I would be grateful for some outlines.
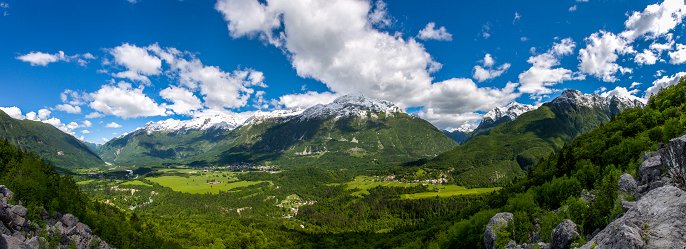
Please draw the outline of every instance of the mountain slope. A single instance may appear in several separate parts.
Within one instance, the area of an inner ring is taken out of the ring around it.
[[[0,138],[4,139],[23,150],[29,151],[37,154],[59,167],[64,168],[82,168],[105,165],[104,163],[96,153],[92,151],[89,147],[76,138],[59,130],[52,125],[36,121],[14,119],[0,110]]]
[[[257,113],[235,129],[175,130],[158,131],[145,128],[111,141],[100,147],[99,152],[106,161],[125,164],[160,163],[176,163],[198,165],[255,163],[275,164],[283,166],[319,165],[328,166],[357,166],[397,164],[424,158],[430,158],[453,147],[457,144],[426,121],[405,113],[392,103],[358,96],[344,96],[327,105],[317,105],[300,112],[277,111],[268,113]]]
[[[567,90],[557,98],[533,111],[524,113],[513,121],[500,124],[490,129],[488,134],[474,137],[464,144],[429,161],[425,166],[433,168],[451,169],[456,180],[459,184],[473,186],[498,185],[506,184],[512,181],[515,176],[520,175],[542,158],[546,157],[577,136],[594,128],[608,121],[613,116],[628,108],[643,106],[640,102],[615,96],[602,97],[598,95],[583,94],[574,90]]]

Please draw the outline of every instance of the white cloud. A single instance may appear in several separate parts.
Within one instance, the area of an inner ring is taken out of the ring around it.
[[[465,128],[471,126],[481,119],[482,115],[474,112],[460,114],[442,113],[436,113],[432,108],[428,108],[422,110],[417,113],[418,116],[430,122],[441,129],[452,131],[459,127],[466,126]]]
[[[76,61],[79,65],[84,66],[89,62],[87,61],[95,58],[92,54],[88,53],[84,54],[78,54],[70,56],[65,54],[63,51],[59,51],[56,53],[52,54],[41,52],[32,51],[32,52],[16,57],[16,59],[29,63],[33,66],[46,66],[51,63],[62,61],[67,62]]]
[[[670,58],[670,63],[673,64],[681,64],[685,62],[686,62],[686,45],[682,44],[677,44],[676,46],[676,50],[668,53]]]
[[[570,38],[566,38],[556,43],[545,53],[529,57],[528,61],[532,66],[528,70],[519,74],[518,78],[521,85],[518,90],[523,93],[527,93],[536,96],[552,93],[553,91],[550,87],[568,80],[576,80],[583,79],[583,76],[576,74],[568,69],[557,67],[560,63],[560,59],[564,56],[572,54],[576,45]]]
[[[56,106],[55,105],[55,109],[66,112],[72,114],[77,114],[81,113],[81,107],[68,104],[60,104]]]
[[[633,89],[641,85],[643,83],[638,82],[635,82],[631,83],[631,84],[629,88],[632,89]]]
[[[104,116],[102,113],[97,112],[92,112],[88,114],[84,117],[90,119],[105,117]]]
[[[473,78],[480,82],[492,79],[498,77],[510,68],[511,65],[509,63],[505,63],[494,69],[495,60],[491,56],[488,52],[483,59],[483,67],[479,65],[474,66]]]
[[[574,5],[573,5],[570,7],[568,9],[569,12],[575,12],[578,8],[576,4]]]
[[[513,20],[513,24],[520,20],[522,16],[521,15],[519,12],[515,12]]]
[[[114,128],[112,129],[120,128],[123,126],[115,122],[111,122],[105,125],[107,126],[104,127],[109,128]]]
[[[369,13],[369,20],[373,25],[377,25],[379,27],[386,27],[391,25],[392,21],[390,17],[388,15],[386,4],[383,0],[377,0],[374,7],[374,10]]]
[[[463,114],[478,111],[487,111],[495,107],[505,105],[520,96],[514,91],[519,84],[513,83],[509,83],[502,89],[484,87],[480,88],[470,79],[454,78],[441,82],[435,83],[429,92],[424,93],[423,98],[426,102],[424,106],[430,108],[436,114]]]
[[[11,117],[15,119],[24,119],[24,115],[22,113],[21,109],[15,106],[11,106],[13,107],[0,107],[0,111],[1,110]]]
[[[130,80],[139,81],[146,83],[150,82],[147,76],[152,75],[157,75],[161,73],[162,62],[160,58],[152,55],[144,48],[125,43],[110,50],[110,53],[114,58],[115,63],[124,67],[128,70],[113,74],[114,77],[130,79]]]
[[[198,89],[203,98],[205,107],[216,109],[233,108],[238,108],[247,105],[249,97],[254,93],[253,87],[268,87],[264,82],[265,78],[262,72],[251,69],[238,69],[231,72],[226,72],[218,67],[205,65],[197,58],[188,53],[184,53],[174,48],[161,48],[155,44],[147,48],[156,55],[163,59],[170,67],[169,72],[179,80],[180,84],[192,90]]]
[[[327,104],[332,102],[338,95],[329,92],[325,92],[319,93],[320,92],[309,91],[309,92],[297,94],[290,94],[281,96],[278,101],[279,105],[287,109],[304,109],[319,104]]]
[[[647,39],[653,39],[665,35],[677,26],[683,19],[686,14],[686,5],[683,0],[666,0],[659,4],[653,4],[649,5],[641,12],[637,11],[633,12],[625,22],[626,30],[620,34],[630,42],[644,35]]]
[[[434,109],[434,113],[445,113],[449,108],[431,106],[440,103],[433,99],[452,99],[451,105],[462,112],[474,112],[460,106],[477,107],[493,106],[501,102],[494,95],[502,94],[509,97],[514,89],[479,88],[470,79],[452,79],[444,82],[434,83],[431,74],[440,69],[441,64],[433,60],[422,44],[413,38],[404,39],[400,33],[391,33],[376,29],[374,24],[370,21],[370,14],[374,11],[369,1],[340,0],[322,1],[292,0],[219,0],[215,6],[227,22],[230,35],[235,38],[244,37],[258,38],[285,51],[299,77],[315,79],[325,84],[333,94],[359,94],[380,99],[390,100],[402,107],[421,106]],[[475,96],[486,95],[485,100],[477,101]],[[487,33],[490,28],[486,24],[483,31]],[[457,84],[474,87],[452,87]],[[471,84],[454,82],[467,81]]]
[[[637,64],[642,65],[652,65],[656,63],[658,59],[658,58],[654,52],[650,50],[644,48],[643,52],[635,54],[634,60]]]
[[[439,27],[441,28],[436,29],[436,24],[433,22],[429,22],[423,29],[418,32],[417,38],[424,40],[452,41],[452,34],[448,33],[446,28],[443,26]]]
[[[661,89],[674,85],[678,84],[681,78],[685,76],[686,76],[686,72],[680,72],[670,76],[663,76],[662,78],[658,79],[653,82],[651,87],[648,88],[645,92],[645,96],[644,98],[648,99],[649,97],[658,93]]]
[[[88,134],[92,133],[88,130],[84,130],[86,129],[80,131],[82,132],[80,133],[84,134]]]
[[[160,92],[160,96],[169,101],[173,102],[173,105],[167,106],[170,109],[177,114],[191,114],[195,111],[203,107],[201,101],[191,92],[184,88],[171,86],[164,89]]]
[[[613,82],[617,81],[616,73],[619,72],[623,74],[631,71],[631,69],[623,67],[617,64],[618,55],[630,54],[635,52],[627,40],[610,32],[602,31],[602,30],[593,34],[585,39],[587,46],[579,51],[579,59],[580,61],[579,68],[581,72],[592,75],[606,82]]]
[[[46,109],[39,109],[37,117],[41,120],[45,120],[48,119],[52,112],[50,110]]]
[[[155,101],[143,93],[143,88],[132,88],[131,84],[125,83],[120,83],[116,85],[104,85],[97,91],[91,94],[93,101],[88,105],[93,109],[104,114],[117,116],[124,118],[129,118],[155,116],[164,116],[166,109],[162,106],[158,105]]]
[[[90,127],[92,126],[92,122],[88,120],[84,120],[82,123],[82,126],[85,127]]]

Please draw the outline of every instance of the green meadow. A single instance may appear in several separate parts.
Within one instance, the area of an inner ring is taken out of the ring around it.
[[[456,185],[440,185],[428,184],[429,192],[424,192],[409,194],[404,194],[400,197],[403,199],[415,199],[439,197],[446,197],[464,195],[489,193],[501,189],[500,187],[490,188],[468,188]],[[368,176],[357,176],[353,181],[346,183],[346,189],[351,190],[357,190],[351,195],[360,197],[360,196],[369,194],[369,190],[379,186],[388,187],[412,187],[422,185],[426,185],[426,183],[411,183],[392,181],[380,181]]]
[[[237,188],[249,186],[261,183],[261,181],[237,181],[233,176],[227,177],[217,177],[214,175],[191,175],[187,176],[170,176],[150,177],[145,179],[158,184],[164,187],[168,187],[175,191],[194,194],[216,194],[223,191],[224,192],[232,190]],[[210,181],[216,181],[216,184],[210,184]]]

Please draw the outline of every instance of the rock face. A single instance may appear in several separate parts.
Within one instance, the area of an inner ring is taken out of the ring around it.
[[[555,228],[552,233],[552,242],[550,246],[551,249],[563,249],[568,247],[579,235],[577,227],[575,223],[570,220],[566,219]]]
[[[682,136],[677,138],[671,139],[665,148],[661,149],[660,154],[662,154],[662,160],[671,179],[673,183],[682,189],[686,189],[686,136]]]
[[[37,223],[30,221],[25,217],[28,215],[28,210],[24,207],[20,205],[12,205],[8,204],[13,195],[12,192],[3,185],[0,185],[0,232],[2,236],[0,238],[0,249],[10,248],[11,249],[31,249],[46,248],[53,246],[56,248],[71,248],[70,245],[74,245],[79,249],[93,248],[102,249],[106,249],[110,248],[108,244],[92,233],[91,229],[85,224],[78,221],[78,218],[71,214],[57,215],[59,217],[50,217],[45,211],[41,215],[46,227],[40,227]],[[60,241],[59,245],[48,245],[49,238],[53,241]]]
[[[635,195],[638,187],[635,179],[630,175],[625,173],[621,175],[618,184],[618,190],[621,192],[633,195]]]
[[[686,248],[686,215],[686,192],[673,186],[664,186],[650,191],[637,201],[634,207],[630,208],[624,215],[611,223],[584,246],[582,248],[588,249],[595,248],[599,249],[608,248],[612,249],[629,248]]]
[[[491,218],[488,223],[485,230],[484,235],[484,243],[487,249],[491,249],[495,248],[495,244],[497,239],[497,233],[507,228],[512,221],[514,217],[512,213],[504,212],[502,213],[498,213]]]

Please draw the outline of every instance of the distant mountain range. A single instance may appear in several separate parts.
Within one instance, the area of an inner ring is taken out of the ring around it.
[[[78,139],[61,131],[53,126],[49,124],[38,121],[24,120],[18,120],[11,117],[4,112],[0,110],[0,138],[4,139],[23,150],[32,152],[37,154],[56,166],[63,168],[78,168],[97,167],[105,164],[94,151],[91,146],[85,144]]]
[[[405,113],[400,108],[389,102],[358,96],[343,96],[326,105],[317,105],[299,112],[287,111],[259,112],[239,125],[240,121],[232,122],[220,122],[223,118],[212,118],[205,120],[175,121],[171,120],[148,124],[147,126],[124,136],[116,138],[97,149],[104,160],[118,164],[180,164],[199,165],[257,163],[285,165],[313,165],[332,166],[344,164],[351,166],[359,165],[394,164],[425,158],[431,158],[453,147],[457,144],[425,120]]]
[[[493,113],[499,114],[487,117],[494,121],[480,126],[470,134],[471,138],[463,144],[429,161],[425,166],[430,168],[447,169],[451,171],[455,179],[459,184],[471,186],[479,186],[500,185],[508,183],[516,176],[521,174],[538,161],[557,150],[577,136],[594,128],[608,121],[613,116],[628,108],[641,107],[645,105],[639,100],[617,95],[605,96],[594,94],[584,94],[575,90],[566,90],[557,98],[534,110],[524,112],[528,107],[516,107],[512,114],[521,114],[513,120],[498,120],[502,118],[511,118],[510,114],[502,109]]]

